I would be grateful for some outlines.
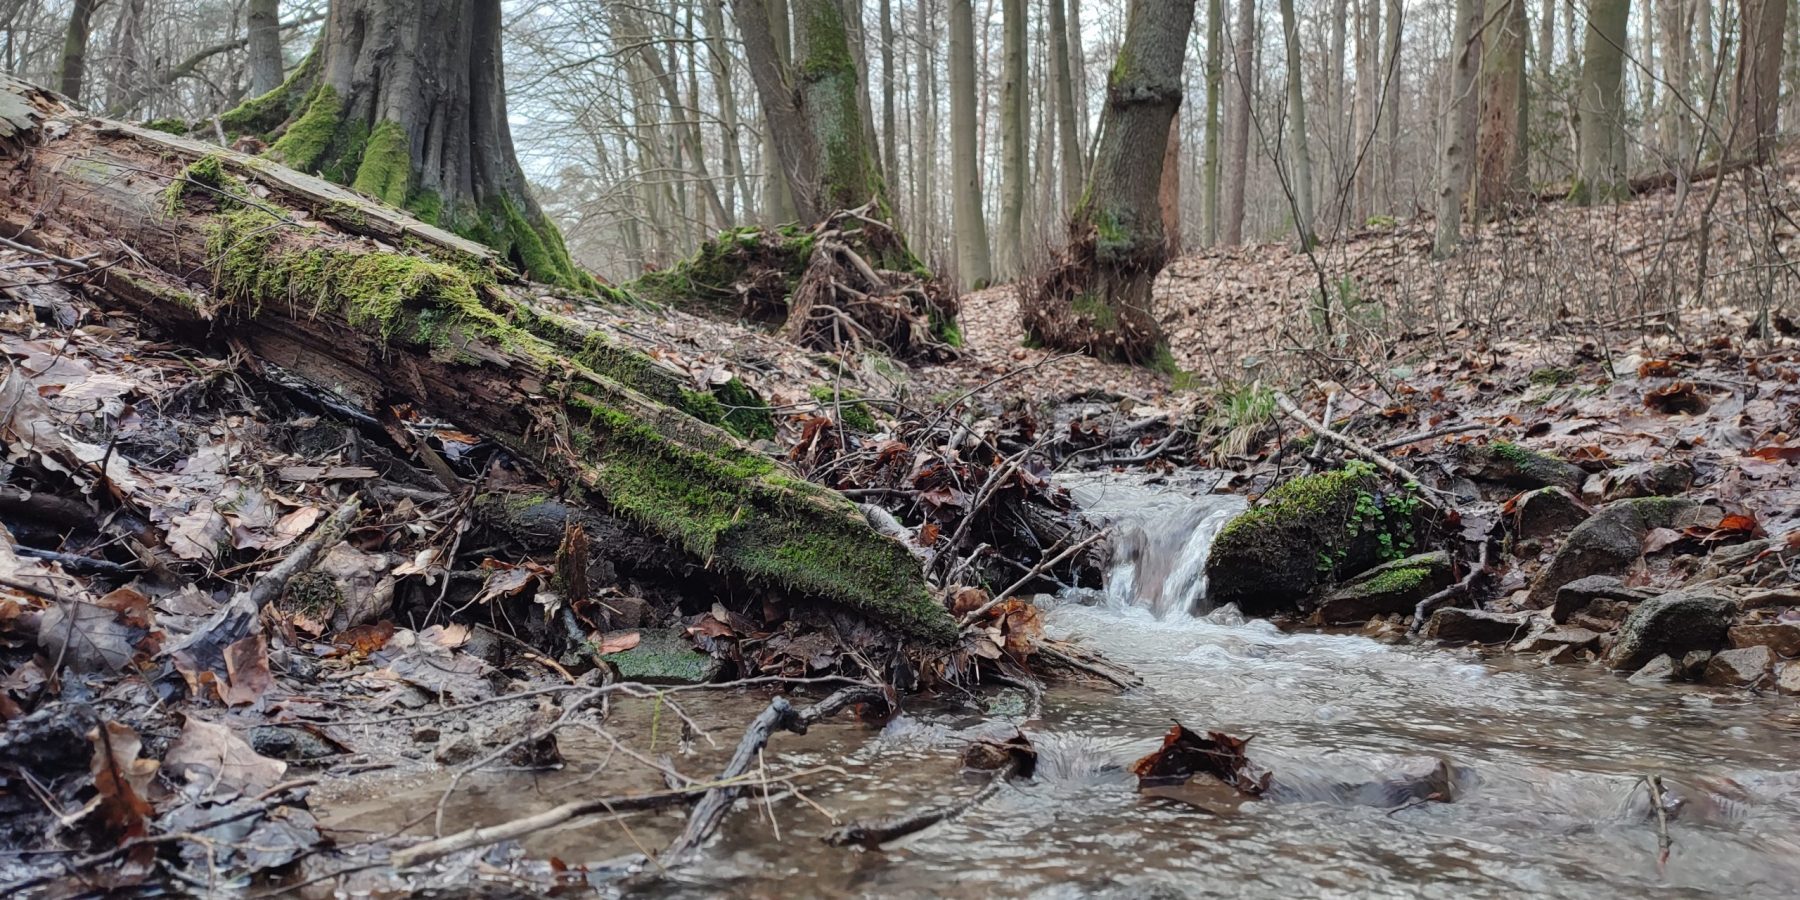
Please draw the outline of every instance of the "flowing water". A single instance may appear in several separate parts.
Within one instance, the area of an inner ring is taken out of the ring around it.
[[[891,814],[974,789],[958,780],[958,759],[968,740],[1022,719],[1024,700],[1015,690],[906,714],[879,731],[839,722],[770,742],[769,766],[832,767],[804,779],[809,804],[778,797],[735,812],[699,867],[643,891],[649,896],[1086,897],[1514,897],[1791,897],[1800,894],[1800,715],[1792,700],[1686,688],[1637,686],[1595,669],[1480,658],[1467,651],[1385,645],[1357,636],[1282,633],[1263,621],[1241,621],[1230,608],[1192,616],[1206,543],[1235,500],[1174,496],[1139,485],[1078,488],[1098,513],[1137,518],[1118,523],[1130,555],[1110,575],[1107,597],[1096,605],[1046,598],[1050,631],[1075,636],[1142,675],[1147,686],[1124,693],[1053,685],[1040,719],[1021,723],[1042,754],[1037,778],[1009,787],[967,815],[875,852],[827,847],[818,838],[833,826],[811,803],[847,818]],[[1191,801],[1139,794],[1129,764],[1155,748],[1172,721],[1252,737],[1251,758],[1276,773],[1275,798],[1246,803],[1212,792]],[[607,821],[536,838],[527,847],[567,859],[598,859],[668,840],[681,821],[670,816],[631,820],[631,836]],[[521,791],[515,777],[481,786],[476,808],[452,811],[476,821],[511,817],[568,794],[554,779]],[[1642,776],[1662,776],[1669,853],[1661,860],[1658,821]],[[740,698],[731,717],[718,718],[721,744],[732,743],[746,707]],[[1413,776],[1442,762],[1429,789],[1413,790]],[[717,750],[704,760],[676,760],[686,771],[706,771]],[[622,709],[624,737],[644,725]],[[1416,800],[1434,789],[1450,802]]]

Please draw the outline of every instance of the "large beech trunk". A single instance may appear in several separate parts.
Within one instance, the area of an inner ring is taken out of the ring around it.
[[[559,234],[530,195],[516,157],[508,123],[501,49],[500,0],[332,0],[315,57],[283,86],[224,116],[225,126],[265,134],[272,139],[270,158],[410,211],[420,219],[491,246],[516,269],[542,282],[583,290],[593,285],[572,263]]]
[[[88,282],[98,298],[197,342],[228,340],[264,365],[303,379],[377,415],[402,402],[489,437],[603,507],[734,576],[783,591],[796,600],[834,603],[926,640],[947,640],[954,624],[928,590],[919,566],[901,544],[874,531],[842,495],[789,476],[720,429],[692,415],[720,409],[687,390],[677,375],[581,324],[537,309],[530,285],[510,282],[491,251],[304,174],[186,139],[80,115],[44,92],[0,76],[0,180],[10,195],[0,214],[6,233],[67,258],[109,260]]]
[[[1169,256],[1159,195],[1172,124],[1182,99],[1182,68],[1196,0],[1134,0],[1130,3],[1123,44],[1110,75],[1093,170],[1071,222],[1070,242],[1051,272],[1037,283],[1022,287],[1021,306],[1026,333],[1048,347],[1083,350],[1105,357],[1140,363],[1165,363],[1168,351],[1152,307],[1152,285]]]

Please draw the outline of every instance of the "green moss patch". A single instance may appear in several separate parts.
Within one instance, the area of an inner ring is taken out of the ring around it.
[[[809,388],[810,395],[821,404],[825,412],[838,418],[842,425],[858,432],[869,433],[875,432],[880,427],[869,410],[866,400],[854,392],[820,384]]]

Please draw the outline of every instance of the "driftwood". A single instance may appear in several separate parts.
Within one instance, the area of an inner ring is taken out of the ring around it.
[[[15,239],[66,259],[105,259],[76,273],[97,301],[156,323],[178,338],[246,348],[262,367],[311,384],[380,420],[402,405],[488,437],[602,507],[737,578],[782,589],[794,598],[835,603],[926,641],[949,641],[956,627],[904,546],[871,528],[847,498],[789,475],[703,417],[720,407],[709,395],[697,398],[682,376],[584,325],[542,310],[536,290],[503,268],[487,249],[329,183],[251,156],[82,114],[48,93],[0,76],[0,177],[9,196],[0,210],[0,227]]]

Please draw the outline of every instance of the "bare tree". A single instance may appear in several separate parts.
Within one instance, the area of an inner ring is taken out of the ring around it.
[[[1071,71],[1071,52],[1063,0],[1049,0],[1050,54],[1053,58],[1052,85],[1057,112],[1059,152],[1062,160],[1060,169],[1064,211],[1069,210],[1077,202],[1082,182],[1085,176],[1085,160],[1081,149],[1074,82]]]
[[[1631,0],[1593,0],[1589,5],[1580,78],[1577,88],[1580,116],[1578,178],[1570,198],[1583,205],[1620,199],[1630,191],[1626,175],[1626,140],[1623,74]]]
[[[101,0],[74,0],[70,10],[60,65],[59,90],[66,96],[79,103],[83,93],[89,41],[92,29],[92,16]]]
[[[992,281],[993,275],[985,224],[982,214],[981,191],[976,145],[976,114],[973,18],[970,0],[949,0],[949,59],[952,149],[952,198],[958,277],[964,287],[981,287]]]
[[[1286,51],[1287,157],[1290,168],[1290,187],[1293,197],[1296,240],[1303,249],[1309,249],[1316,243],[1311,161],[1303,89],[1303,77],[1298,28],[1293,0],[1279,0],[1279,4]]]
[[[1128,4],[1124,38],[1109,78],[1093,167],[1082,201],[1072,215],[1070,242],[1050,276],[1024,291],[1021,304],[1026,332],[1047,346],[1083,349],[1102,356],[1149,364],[1166,364],[1168,351],[1153,309],[1152,282],[1167,260],[1167,247],[1158,200],[1170,132],[1182,98],[1182,73],[1196,0],[1133,0]]]
[[[1232,105],[1227,121],[1228,128],[1227,167],[1222,235],[1224,243],[1234,246],[1242,244],[1249,154],[1257,32],[1256,23],[1256,0],[1238,0],[1233,44]]]
[[[1482,41],[1480,85],[1480,118],[1477,144],[1474,206],[1479,216],[1513,205],[1525,196],[1529,186],[1526,153],[1527,105],[1525,59],[1527,24],[1525,0],[1488,0]]]
[[[1477,110],[1474,96],[1479,59],[1480,42],[1476,34],[1481,26],[1482,6],[1480,0],[1457,0],[1451,48],[1452,76],[1445,111],[1445,137],[1439,188],[1434,254],[1439,257],[1451,255],[1460,240],[1460,226],[1463,203],[1470,179],[1470,157],[1476,137]]]
[[[1024,207],[1029,176],[1027,159],[1028,127],[1026,100],[1028,96],[1025,6],[1024,0],[1002,0],[1002,78],[1000,104],[1001,142],[1001,209],[997,275],[1002,278],[1014,276],[1022,270],[1023,258]]]
[[[1221,89],[1223,85],[1223,26],[1224,0],[1208,0],[1205,57],[1205,73],[1206,107],[1204,125],[1202,220],[1203,224],[1202,243],[1208,246],[1216,244],[1220,236],[1220,133]],[[1052,0],[1053,6],[1061,0]]]
[[[249,94],[257,97],[279,88],[284,76],[284,63],[279,28],[279,0],[250,0],[246,14],[248,27],[248,50]]]
[[[1741,0],[1743,41],[1737,61],[1732,92],[1733,119],[1729,131],[1731,138],[1727,156],[1735,158],[1767,159],[1777,126],[1784,44],[1791,0]]]

